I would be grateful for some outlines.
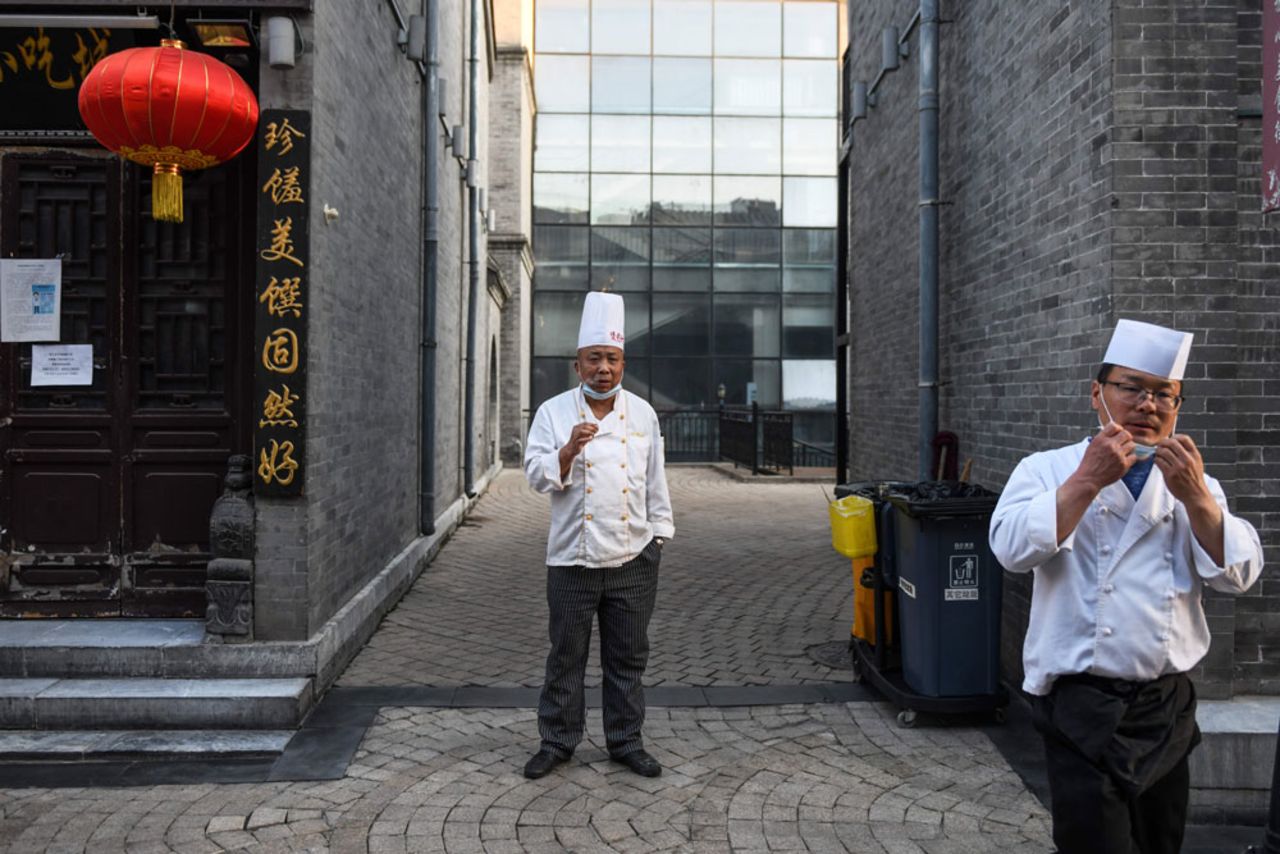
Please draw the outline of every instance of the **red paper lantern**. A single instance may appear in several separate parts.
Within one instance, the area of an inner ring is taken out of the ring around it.
[[[181,171],[210,167],[234,157],[252,140],[260,111],[252,90],[234,70],[211,56],[187,50],[180,40],[163,40],[160,47],[131,48],[106,56],[95,65],[80,87],[78,101],[81,117],[96,139],[109,149],[134,162],[154,168],[152,210],[154,219],[177,222],[183,221]]]

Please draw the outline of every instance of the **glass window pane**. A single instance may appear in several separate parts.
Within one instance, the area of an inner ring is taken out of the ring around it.
[[[710,56],[712,44],[712,6],[710,0],[654,0],[654,12],[653,37],[654,53],[658,55],[671,55]]]
[[[811,175],[835,175],[837,171],[837,122],[831,119],[786,118],[783,122],[783,173],[788,174]]]
[[[671,58],[659,58],[653,60],[653,112],[688,115],[708,114],[712,110],[711,59]]]
[[[788,229],[783,232],[783,292],[832,293],[835,286],[835,267],[836,231],[825,229]]]
[[[714,63],[715,70],[714,93],[716,114],[758,115],[779,115],[781,102],[780,63],[776,60],[716,59]],[[834,63],[828,63],[834,71]]]
[[[612,228],[592,228],[591,244],[592,258],[591,280],[593,289],[621,291],[648,290],[649,280],[650,235],[648,227]]]
[[[837,85],[837,64],[830,60],[784,60],[782,64],[784,80],[783,91],[783,115],[790,116],[834,117],[837,113],[838,98]]]
[[[715,4],[715,28],[714,37],[715,51],[718,56],[746,56],[759,57],[778,56],[780,51],[780,3],[764,0],[721,0]]]
[[[650,120],[648,116],[616,116],[595,114],[591,118],[591,167],[593,171],[624,172],[650,172]]]
[[[799,2],[789,2],[784,5],[783,18],[783,50],[785,56],[825,58],[835,58],[837,54],[837,8],[835,3]]]
[[[713,380],[717,387],[723,385],[725,389],[724,403],[729,406],[740,406],[749,405],[751,401],[751,392],[754,388],[754,399],[763,408],[778,409],[781,405],[780,363],[774,360],[716,359],[713,370]]]
[[[784,264],[788,266],[831,266],[835,264],[836,250],[836,231],[824,229],[789,229],[783,232],[783,250]]]
[[[569,115],[539,114],[536,119],[535,167],[537,171],[585,172],[590,169],[588,145],[589,118],[585,116]]]
[[[540,53],[586,53],[590,52],[588,1],[584,0],[538,0],[535,7],[536,22],[535,39],[536,51]]]
[[[576,293],[535,292],[533,306],[533,355],[572,357],[575,353],[584,295]]]
[[[650,384],[650,371],[648,359],[638,358],[633,351],[632,340],[628,333],[627,349],[627,356],[624,367],[623,384],[624,389],[649,401],[651,395]]]
[[[783,183],[783,224],[789,226],[812,227],[835,227],[837,223],[837,187],[835,178],[784,178]]]
[[[709,267],[673,267],[654,267],[652,271],[652,290],[657,291],[672,291],[705,292],[711,290],[711,271]]]
[[[535,288],[541,290],[575,290],[584,291],[588,289],[589,283],[589,268],[587,264],[556,264],[539,262],[534,273]]]
[[[588,248],[588,228],[584,226],[537,226],[534,230],[533,246],[538,265],[545,263],[554,264],[585,264],[589,261]]]
[[[714,222],[718,225],[777,225],[781,224],[780,209],[780,179],[776,177],[715,176],[714,181]]]
[[[710,314],[709,297],[705,295],[671,293],[654,302],[652,309],[652,352],[656,355],[669,355],[704,356],[709,354],[710,336]]]
[[[608,0],[608,2],[594,2],[592,17],[592,52],[598,54],[650,54],[650,11],[649,0]]]
[[[710,176],[670,176],[654,175],[653,180],[653,191],[651,214],[653,224],[709,224],[711,219],[712,184]]]
[[[711,169],[711,120],[706,118],[670,117],[654,116],[653,121],[653,171],[660,173],[709,173]]]
[[[710,383],[710,359],[658,359],[651,359],[651,393],[650,404],[656,409],[672,409],[684,407],[714,406],[715,396]]]
[[[711,259],[711,230],[704,228],[653,228],[653,260],[655,265],[689,266],[708,267]]]
[[[649,311],[650,307],[650,296],[646,293],[627,293],[624,298],[625,308],[624,334],[626,338],[625,349],[628,360],[625,370],[627,378],[632,376],[633,365],[629,357],[641,357],[649,354],[651,344],[649,335],[650,321]],[[626,384],[628,389],[638,394],[640,393],[633,384]],[[647,386],[647,375],[643,380]],[[641,375],[635,375],[638,380]]]
[[[779,174],[781,168],[780,145],[780,119],[723,118],[719,117],[714,120],[714,160],[716,174]]]
[[[834,360],[816,361],[785,360],[782,364],[783,386],[783,407],[791,409],[834,408],[836,395],[836,366]]]
[[[834,354],[834,304],[830,295],[813,295],[805,294],[784,296],[783,311],[783,356],[798,358],[832,358]]]
[[[598,224],[634,225],[648,222],[650,180],[648,175],[593,174],[591,178],[591,223]]]
[[[546,55],[537,57],[535,69],[535,89],[539,111],[554,112],[584,113],[590,110],[590,90],[589,59],[585,56],[568,56]]]
[[[537,408],[548,399],[578,385],[580,381],[572,367],[573,355],[567,357],[547,358],[536,358],[532,360],[532,386],[530,394],[530,421]]]
[[[771,229],[735,228],[718,228],[715,233],[714,254],[715,263],[720,266],[739,266],[744,265],[777,267],[780,262],[780,232]]]
[[[587,222],[588,200],[588,176],[580,174],[548,174],[538,173],[533,176],[534,204],[534,218],[536,222],[555,223],[583,223]]]
[[[714,290],[718,292],[749,292],[776,293],[779,289],[779,268],[755,267],[732,267],[718,266],[714,268],[713,282]]]
[[[650,59],[646,57],[592,57],[592,69],[591,108],[594,113],[605,113],[649,114],[650,110]],[[540,104],[539,109],[548,109]]]
[[[715,298],[714,352],[718,355],[734,355],[764,357],[779,356],[779,303],[777,295],[759,294],[718,294]]]

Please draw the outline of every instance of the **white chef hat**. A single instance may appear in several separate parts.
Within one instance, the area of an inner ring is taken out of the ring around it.
[[[584,303],[577,344],[578,349],[593,346],[612,346],[624,350],[625,334],[625,311],[623,298],[619,294],[600,292],[589,292]]]
[[[1193,337],[1192,333],[1183,332],[1143,322],[1123,319],[1118,321],[1104,358],[1103,363],[1126,367],[1178,382],[1183,379]]]

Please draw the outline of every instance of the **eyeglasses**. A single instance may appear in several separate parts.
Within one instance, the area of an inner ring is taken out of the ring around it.
[[[1128,405],[1137,406],[1145,402],[1149,395],[1154,401],[1157,409],[1171,411],[1178,408],[1185,398],[1167,391],[1153,391],[1146,388],[1128,383],[1124,383],[1109,381],[1101,381],[1101,384],[1115,386],[1118,390],[1118,396],[1120,400]]]

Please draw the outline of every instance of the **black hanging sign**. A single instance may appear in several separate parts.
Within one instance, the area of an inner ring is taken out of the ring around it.
[[[264,496],[298,496],[303,494],[305,454],[306,372],[306,319],[309,300],[310,112],[294,110],[263,110],[260,117],[258,136],[257,233],[256,258],[254,447],[255,493]]]

